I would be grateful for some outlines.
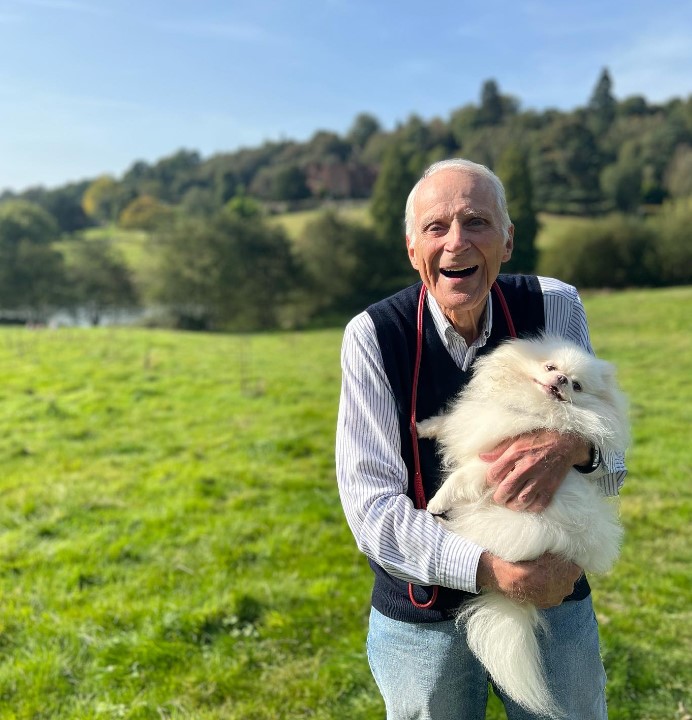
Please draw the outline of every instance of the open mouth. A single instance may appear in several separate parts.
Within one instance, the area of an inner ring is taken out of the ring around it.
[[[566,402],[567,398],[561,393],[559,388],[555,385],[547,385],[542,383],[535,379],[534,378],[534,382],[542,388],[545,393],[552,396],[558,400],[562,402]]]
[[[449,278],[458,279],[468,277],[474,274],[478,269],[478,265],[474,266],[468,267],[462,269],[448,268],[441,268],[440,273],[444,276]]]

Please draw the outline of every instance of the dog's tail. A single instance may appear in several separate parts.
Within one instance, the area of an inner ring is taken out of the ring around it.
[[[556,705],[546,684],[536,633],[545,631],[541,617],[534,606],[515,602],[498,593],[489,593],[481,595],[465,604],[457,618],[457,625],[465,627],[468,645],[474,654],[486,668],[495,684],[518,704],[533,713],[550,718],[560,718],[565,716]]]

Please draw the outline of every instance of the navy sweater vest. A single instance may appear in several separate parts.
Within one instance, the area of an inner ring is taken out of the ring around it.
[[[367,308],[374,323],[386,373],[396,399],[400,428],[402,455],[409,474],[408,496],[414,500],[413,480],[414,474],[413,448],[409,429],[413,375],[417,341],[417,308],[421,282]],[[423,323],[423,342],[417,399],[417,421],[440,414],[469,380],[470,372],[464,372],[455,365],[438,334],[426,304]],[[388,617],[409,622],[433,622],[450,619],[454,612],[470,594],[462,591],[440,587],[438,597],[432,608],[422,609],[411,604],[408,593],[408,583],[392,576],[371,559],[370,564],[376,576],[371,605]],[[544,329],[545,324],[542,292],[536,276],[500,275],[497,280],[506,299],[518,337],[535,335]],[[433,440],[419,439],[419,455],[426,498],[430,499],[443,480],[440,460]],[[478,351],[478,356],[488,353],[511,335],[501,305],[493,290],[492,295],[493,326],[486,345]],[[582,599],[591,592],[583,575],[569,599]],[[416,586],[414,594],[417,602],[426,603],[431,596],[432,588]]]

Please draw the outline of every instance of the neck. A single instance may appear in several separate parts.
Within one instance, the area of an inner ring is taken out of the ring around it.
[[[461,313],[460,312],[444,313],[454,328],[464,339],[468,347],[478,339],[484,316],[486,304],[485,302],[480,308]]]

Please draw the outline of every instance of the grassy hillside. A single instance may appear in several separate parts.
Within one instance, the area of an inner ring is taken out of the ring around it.
[[[291,239],[295,241],[300,239],[307,225],[328,208],[332,208],[345,220],[369,225],[370,219],[367,201],[352,201],[345,203],[332,204],[327,203],[322,207],[311,210],[285,213],[271,217],[269,221],[279,224],[284,228]]]
[[[371,575],[344,522],[335,485],[332,454],[339,385],[339,331],[238,336],[204,335],[138,330],[4,330],[0,331],[2,474],[0,478],[0,717],[29,719],[174,718],[249,720],[301,718],[368,720],[385,717],[363,652]],[[608,673],[611,720],[681,720],[691,708],[686,694],[691,668],[688,526],[691,513],[689,442],[692,360],[689,319],[692,288],[596,295],[586,298],[596,351],[618,364],[622,383],[631,397],[635,441],[629,458],[630,474],[621,501],[627,537],[622,559],[613,574],[593,581]],[[487,717],[496,720],[504,716],[494,700]]]

